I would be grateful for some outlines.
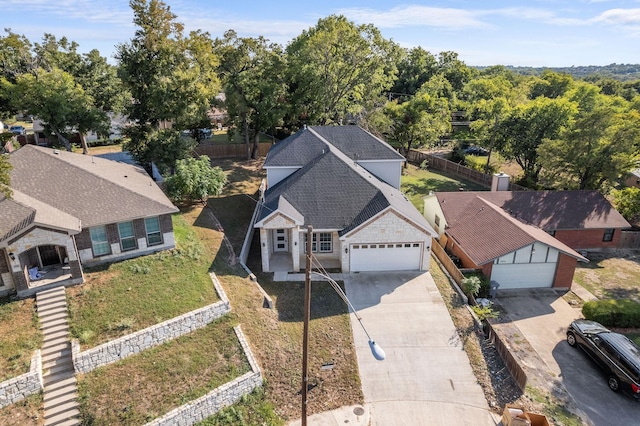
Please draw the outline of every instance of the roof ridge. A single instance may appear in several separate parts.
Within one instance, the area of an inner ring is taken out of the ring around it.
[[[167,206],[150,197],[131,188],[113,181],[105,178],[99,174],[87,168],[82,167],[64,157],[70,155],[81,155],[72,152],[53,149],[51,157],[55,159],[55,161],[63,162],[69,166],[77,170],[88,173],[108,185],[112,185],[130,192],[142,197],[160,207],[165,207]],[[155,182],[142,167],[137,165],[122,163],[112,160],[110,160],[92,155],[86,155],[86,157],[91,157],[92,164],[97,158],[98,162],[117,164],[118,166],[129,167],[143,170],[145,175],[150,181],[150,185]],[[45,150],[50,149],[33,145],[27,144],[20,149],[28,146],[35,150],[38,154],[44,156],[49,154]],[[21,149],[14,151],[18,153]]]

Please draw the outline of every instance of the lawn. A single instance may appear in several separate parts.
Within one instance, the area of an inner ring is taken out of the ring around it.
[[[640,302],[640,287],[637,286],[640,281],[640,255],[635,254],[624,257],[614,257],[616,254],[600,253],[589,253],[588,257],[590,261],[589,263],[578,262],[574,277],[574,281],[583,286],[598,298],[602,299],[615,298],[613,299],[628,298],[633,299]]]
[[[173,216],[176,249],[85,270],[85,284],[67,289],[72,335],[80,340],[83,347],[92,347],[121,336],[150,326],[212,303],[219,300],[208,273],[212,259],[219,245],[219,241],[209,241],[205,245],[179,213]]]
[[[39,331],[34,299],[28,299],[17,301],[11,301],[7,298],[1,298],[0,304],[0,382],[28,372],[32,355],[41,346],[42,336]]]
[[[232,308],[250,343],[265,377],[264,393],[232,408],[233,412],[226,411],[204,423],[208,425],[235,424],[240,422],[223,423],[221,419],[240,415],[244,418],[261,414],[264,420],[268,407],[274,407],[275,413],[282,419],[266,418],[263,424],[277,424],[300,417],[300,404],[301,368],[303,283],[273,283],[272,274],[260,272],[259,238],[256,233],[249,256],[249,266],[257,276],[259,282],[273,299],[275,307],[273,311],[262,308],[262,296],[239,267],[228,265],[229,256],[223,248],[216,259],[214,267],[230,299]],[[313,388],[309,393],[309,414],[337,408],[344,405],[362,403],[363,399],[347,309],[343,302],[326,283],[314,283],[312,294],[312,319],[310,324],[309,375]],[[224,160],[215,163],[227,172],[230,182],[221,196],[209,200],[208,206],[220,221],[235,250],[239,254],[246,230],[255,206],[255,196],[263,173],[256,162]],[[322,363],[334,362],[333,370],[321,370]],[[206,215],[200,215],[199,224],[206,228]]]
[[[401,190],[421,213],[424,210],[422,197],[428,195],[430,191],[441,192],[459,191],[460,189],[474,191],[488,190],[487,188],[472,182],[463,180],[444,174],[426,169],[422,169],[412,164],[407,164],[407,167],[403,169],[401,180]]]
[[[233,330],[234,320],[229,315],[199,330],[111,365],[97,369],[79,378],[79,400],[83,424],[101,425],[124,424],[143,424],[152,420],[187,402],[204,395],[219,386],[236,378],[250,370],[248,363]]]

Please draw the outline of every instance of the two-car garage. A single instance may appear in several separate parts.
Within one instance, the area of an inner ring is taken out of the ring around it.
[[[350,256],[350,272],[378,271],[420,270],[423,256],[424,243],[420,242],[413,242],[411,243],[401,243],[389,244],[385,243],[375,244],[351,244],[349,248]]]

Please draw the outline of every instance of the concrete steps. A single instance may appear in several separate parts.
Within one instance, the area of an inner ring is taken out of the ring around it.
[[[36,300],[37,310],[44,341],[42,349],[42,364],[44,388],[44,426],[53,426],[80,425],[80,420],[77,399],[77,384],[71,354],[67,316],[66,296],[64,286],[36,293]]]

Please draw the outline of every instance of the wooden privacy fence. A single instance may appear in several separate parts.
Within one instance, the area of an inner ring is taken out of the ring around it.
[[[464,277],[464,276],[437,241],[433,238],[431,247],[433,252],[457,284],[460,286]]]
[[[407,156],[407,160],[412,163],[419,164],[426,160],[429,168],[445,172],[490,188],[493,177],[491,174],[486,174],[462,165],[434,155],[414,150],[410,150]],[[528,190],[528,188],[523,187],[510,181],[510,190],[516,191],[521,190]]]
[[[618,247],[622,249],[640,249],[640,231],[623,230],[621,233],[620,239]]]
[[[509,349],[501,339],[490,323],[489,321],[485,321],[485,332],[489,341],[493,344],[511,375],[516,383],[523,392],[525,391],[527,380],[527,375],[518,361],[515,356],[511,353]]]
[[[216,158],[231,158],[238,157],[247,158],[247,148],[246,144],[223,144],[201,143],[196,147],[195,151],[200,155],[206,155],[213,159]],[[259,142],[257,157],[262,157],[266,156],[272,144],[271,142]]]

